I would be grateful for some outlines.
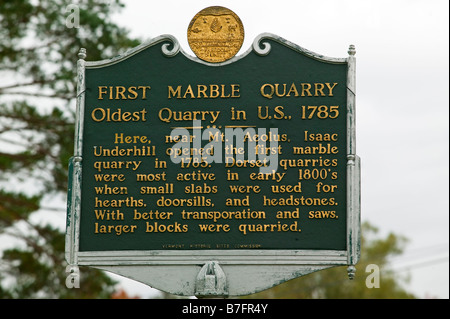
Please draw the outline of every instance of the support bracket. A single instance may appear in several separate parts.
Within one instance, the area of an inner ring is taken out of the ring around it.
[[[228,296],[228,290],[226,276],[222,269],[217,261],[209,261],[201,268],[198,274],[196,279],[195,290],[195,295],[198,297],[224,297]]]

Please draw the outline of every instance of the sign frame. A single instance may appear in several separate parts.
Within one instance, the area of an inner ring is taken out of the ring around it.
[[[138,46],[122,55],[107,60],[95,61],[85,61],[86,53],[85,49],[80,49],[77,71],[76,121],[74,155],[70,160],[69,171],[66,235],[66,260],[70,267],[85,266],[98,268],[130,278],[175,295],[206,297],[216,296],[232,296],[245,295],[258,292],[297,277],[335,266],[348,266],[347,270],[350,280],[354,277],[356,264],[360,256],[360,158],[356,155],[355,92],[356,73],[355,48],[351,44],[348,58],[331,58],[312,52],[271,33],[263,33],[255,38],[251,47],[243,54],[221,63],[210,63],[203,61],[184,52],[176,38],[170,35],[162,35]],[[215,249],[201,250],[133,250],[103,251],[79,251],[81,204],[83,128],[85,105],[85,69],[106,67],[120,62],[150,47],[160,45],[162,54],[168,58],[180,54],[195,62],[217,67],[232,63],[244,58],[252,51],[261,56],[269,55],[272,47],[265,40],[275,41],[299,53],[322,62],[334,64],[347,64],[347,148],[346,152],[347,156],[347,201],[346,205],[347,213],[347,246],[345,250],[252,249],[226,250]]]

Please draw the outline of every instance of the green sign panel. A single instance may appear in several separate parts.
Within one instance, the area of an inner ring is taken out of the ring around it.
[[[346,249],[346,197],[347,65],[324,63],[298,53],[276,42],[271,42],[272,52],[265,58],[254,53],[234,63],[218,67],[199,64],[182,55],[166,58],[157,45],[109,67],[86,69],[86,83],[84,119],[82,193],[80,232],[80,250],[155,249],[234,249],[244,248],[279,249]],[[173,135],[176,129],[187,134]],[[240,133],[244,140],[236,140]]]
[[[299,252],[313,252],[323,256],[335,252],[345,260],[333,264],[354,264],[359,238],[359,162],[354,150],[354,69],[352,52],[349,59],[327,58],[310,52],[281,38],[264,33],[256,39],[252,48],[243,55],[222,63],[208,63],[186,55],[172,36],[163,36],[111,60],[79,63],[79,83],[77,132],[69,195],[68,240],[68,259],[74,261],[81,256],[91,256],[97,265],[99,255],[106,251],[120,256],[164,251],[176,256],[185,252],[207,256],[208,251],[220,257],[222,253],[247,254],[251,251],[263,255],[274,251],[293,256]]]

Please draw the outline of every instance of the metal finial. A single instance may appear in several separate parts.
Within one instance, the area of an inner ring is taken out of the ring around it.
[[[87,55],[86,54],[86,49],[84,48],[80,48],[79,53],[78,51],[78,55],[79,59],[85,59]]]
[[[356,54],[355,45],[350,45],[348,50],[348,54],[352,56],[354,56]]]
[[[356,267],[355,267],[352,265],[347,268],[348,276],[350,280],[354,279],[356,271]]]

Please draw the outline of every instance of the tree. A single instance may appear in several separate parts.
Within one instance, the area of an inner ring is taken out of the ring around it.
[[[391,233],[385,238],[379,238],[376,236],[379,229],[365,222],[362,226],[361,253],[361,258],[359,262],[356,266],[356,275],[353,280],[349,280],[347,276],[346,266],[332,268],[320,271],[298,278],[294,279],[275,287],[248,297],[252,298],[317,299],[405,299],[416,298],[413,294],[407,292],[402,286],[406,278],[401,278],[396,273],[389,269],[389,258],[401,254],[407,241],[404,237]],[[376,288],[376,282],[372,281],[371,276],[376,275],[373,269],[379,269],[380,278],[379,283],[379,288]]]
[[[74,124],[75,118],[76,68],[77,52],[82,47],[87,49],[88,60],[99,60],[111,57],[138,44],[137,40],[130,39],[126,30],[116,25],[111,19],[111,14],[123,7],[119,0],[103,1],[97,0],[83,0],[74,6],[71,0],[12,0],[0,2],[0,235],[2,241],[16,239],[17,246],[3,251],[0,267],[0,298],[31,298],[38,297],[49,298],[92,297],[107,298],[112,296],[114,282],[102,272],[92,269],[82,269],[80,289],[70,289],[65,288],[64,232],[49,223],[42,224],[32,218],[36,211],[54,209],[45,204],[55,197],[64,197],[67,191],[68,162],[73,153]],[[65,214],[64,209],[55,208],[59,213]]]

